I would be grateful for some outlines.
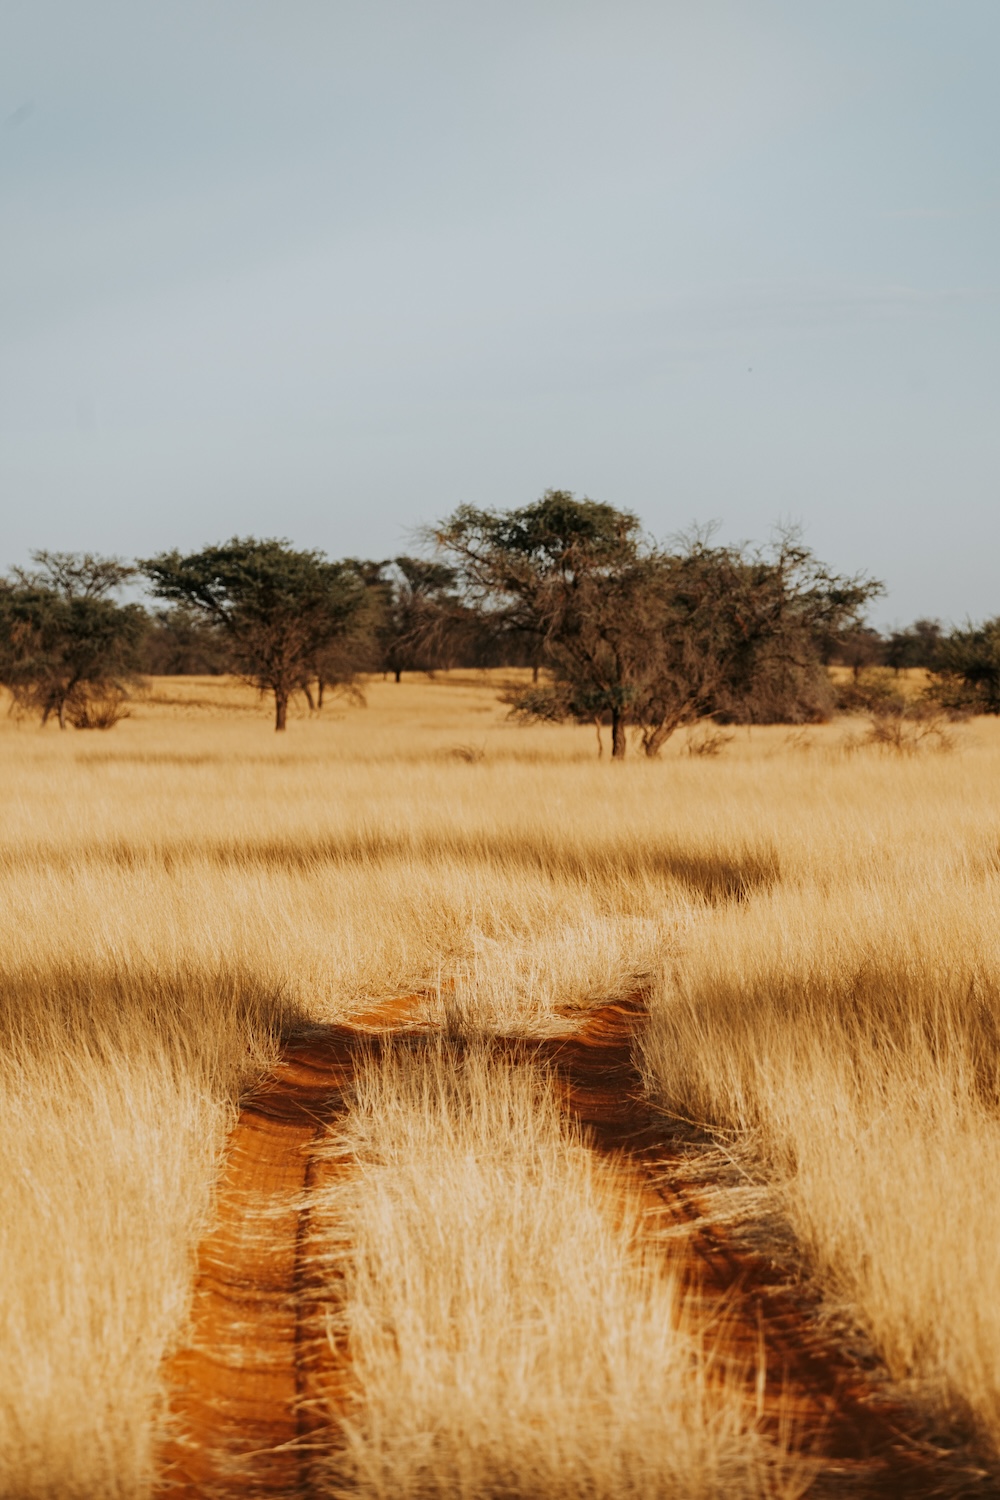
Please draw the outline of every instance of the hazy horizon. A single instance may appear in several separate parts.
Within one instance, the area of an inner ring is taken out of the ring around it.
[[[0,29],[0,142],[5,250],[3,350],[0,360],[1,568],[26,561],[33,547],[143,555],[247,533],[281,535],[339,556],[389,557],[412,546],[411,531],[463,503],[517,507],[558,486],[636,511],[657,537],[716,518],[720,539],[764,541],[776,520],[799,521],[814,552],[840,571],[869,570],[890,587],[871,615],[878,624],[1000,615],[994,560],[1000,542],[996,244],[1000,213],[996,160],[1000,10],[982,0],[847,0],[839,5],[772,0],[621,4],[362,0],[205,0],[146,10],[118,0],[9,0]]]

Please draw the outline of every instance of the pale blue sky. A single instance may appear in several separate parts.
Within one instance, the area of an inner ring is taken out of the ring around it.
[[[388,556],[405,546],[409,529],[465,502],[519,506],[555,485],[634,509],[657,536],[716,517],[724,539],[764,538],[777,518],[794,518],[826,561],[884,576],[892,592],[874,612],[880,622],[1000,614],[1000,7],[995,0],[154,0],[0,0],[0,190],[3,208],[0,336],[0,568],[41,547],[144,553],[247,533],[279,534],[338,555]]]

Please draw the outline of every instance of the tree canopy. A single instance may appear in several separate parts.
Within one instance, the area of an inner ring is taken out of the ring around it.
[[[139,675],[141,645],[148,623],[145,611],[137,604],[120,605],[111,595],[136,572],[119,559],[85,554],[33,552],[34,570],[16,569],[0,585],[0,682],[11,692],[15,705],[23,711],[40,712],[43,724],[54,715],[64,730],[69,722],[78,728],[109,727],[124,713],[124,704]]]
[[[307,692],[312,681],[322,681],[323,655],[346,636],[365,603],[365,585],[357,569],[348,563],[332,562],[317,550],[295,551],[286,539],[236,538],[185,556],[175,550],[140,562],[156,597],[198,612],[226,636],[233,668],[261,691],[274,694],[276,730],[286,729],[288,704],[295,691]]]
[[[636,728],[647,755],[655,755],[677,727],[705,714],[739,720],[818,717],[829,707],[829,688],[821,657],[824,639],[860,622],[864,607],[882,586],[866,577],[836,575],[815,559],[794,531],[781,532],[770,550],[714,546],[707,532],[694,532],[665,548],[644,535],[635,514],[564,491],[549,491],[535,504],[508,512],[462,506],[433,531],[437,545],[454,569],[465,600],[496,629],[534,637],[551,679],[511,698],[515,711],[528,717],[573,718],[611,725],[613,757],[625,756],[628,727]]]
[[[969,624],[951,631],[937,640],[933,663],[937,681],[931,692],[945,707],[967,713],[1000,714],[1000,616],[978,625]]]

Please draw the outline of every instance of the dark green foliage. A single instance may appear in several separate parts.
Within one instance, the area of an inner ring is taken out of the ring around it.
[[[938,664],[938,657],[943,635],[942,626],[938,620],[917,619],[912,626],[892,632],[884,645],[884,662],[895,671],[918,668],[936,671]]]
[[[139,562],[157,597],[199,613],[225,636],[232,668],[260,690],[275,694],[275,729],[286,728],[288,701],[297,690],[309,694],[311,682],[324,683],[324,659],[336,643],[347,637],[367,604],[365,584],[355,564],[332,562],[318,551],[294,551],[286,540],[235,537],[228,542],[185,556],[176,551]]]
[[[22,711],[39,713],[43,723],[55,715],[61,727],[108,728],[124,716],[126,700],[140,677],[142,644],[149,620],[140,605],[121,605],[109,596],[135,572],[119,560],[78,554],[34,552],[35,571],[17,570],[0,584],[0,681],[12,694],[15,706]]]
[[[931,689],[932,696],[942,707],[953,712],[1000,714],[1000,616],[977,626],[970,625],[952,631],[938,641],[935,653],[935,681]]]

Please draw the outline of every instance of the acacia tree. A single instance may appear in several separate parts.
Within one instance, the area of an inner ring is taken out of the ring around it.
[[[303,688],[310,710],[321,711],[328,692],[345,695],[363,704],[365,700],[360,678],[361,673],[378,671],[381,665],[379,637],[385,611],[385,589],[380,577],[380,564],[358,559],[348,559],[341,566],[353,574],[357,586],[354,607],[336,635],[326,640],[315,655],[312,672],[316,689],[315,698],[308,682]]]
[[[677,552],[655,551],[649,562],[650,589],[642,604],[643,625],[642,640],[648,663],[642,693],[634,711],[640,729],[642,746],[647,756],[655,757],[676,729],[714,711],[732,666],[737,647],[738,629],[734,630],[737,596],[734,558],[727,549],[709,547],[706,534],[694,533]]]
[[[611,722],[613,759],[626,754],[628,726],[635,727],[646,755],[654,758],[677,728],[715,710],[736,652],[732,618],[733,584],[731,557],[724,549],[709,549],[699,537],[681,554],[667,553],[637,535],[637,528],[625,536],[614,561],[575,579],[572,608],[550,616],[544,647],[552,678],[545,686],[512,696],[513,707],[521,716],[593,719],[598,729],[599,754],[602,748],[600,725]]]
[[[665,550],[643,536],[635,515],[562,491],[549,491],[536,504],[506,513],[461,507],[432,534],[457,569],[464,597],[498,630],[538,639],[551,680],[509,698],[515,711],[526,717],[591,720],[598,726],[611,722],[613,758],[625,756],[628,726],[637,728],[646,754],[654,757],[678,727],[708,713],[743,720],[819,716],[827,689],[820,651],[824,637],[857,622],[864,605],[882,586],[868,579],[837,576],[815,560],[794,531],[784,531],[769,552],[711,545],[708,532],[694,532]]]
[[[936,680],[930,694],[947,708],[961,711],[988,714],[1000,714],[1000,616],[977,625],[969,624],[961,628],[954,628],[937,642],[934,670]]]
[[[120,605],[112,596],[136,571],[119,559],[85,554],[39,551],[32,554],[35,569],[16,569],[0,586],[0,681],[11,693],[15,703],[21,710],[40,712],[43,725],[54,715],[61,728],[110,728],[125,714],[124,704],[141,673],[140,648],[149,624],[144,610],[136,604]]]
[[[184,556],[175,550],[140,562],[140,568],[150,580],[154,596],[199,612],[227,641],[230,660],[236,672],[255,687],[274,696],[276,731],[286,729],[288,704],[295,691],[307,691],[325,652],[346,635],[364,603],[365,585],[351,564],[332,562],[319,551],[295,551],[285,539],[233,538],[228,542]]]
[[[151,675],[219,675],[229,670],[225,643],[215,628],[206,622],[201,614],[182,605],[156,611],[153,615],[143,649],[143,668]]]
[[[857,684],[860,680],[862,672],[866,669],[882,665],[886,659],[886,643],[879,631],[868,624],[860,624],[852,628],[847,628],[840,634],[832,660],[851,669],[853,682]]]
[[[599,723],[611,719],[613,758],[625,756],[625,729],[643,684],[648,650],[636,626],[641,606],[650,589],[650,562],[635,515],[586,498],[578,500],[569,492],[550,490],[536,504],[503,513],[463,506],[434,530],[435,541],[456,569],[466,600],[496,630],[539,639],[555,680],[515,699],[514,709],[533,717],[574,717]]]
[[[897,674],[902,670],[914,668],[936,669],[944,633],[940,620],[917,619],[911,626],[893,631],[889,636],[885,648],[886,664]]]
[[[402,555],[379,565],[379,576],[383,586],[383,611],[379,632],[382,649],[382,669],[393,674],[396,683],[401,681],[403,671],[430,671],[447,664],[456,640],[461,604],[455,593],[456,573],[454,568],[438,562]]]
[[[724,593],[731,646],[729,662],[716,696],[713,712],[733,723],[800,722],[825,718],[832,708],[832,686],[824,664],[839,641],[856,636],[864,628],[864,612],[872,600],[884,592],[884,584],[863,574],[839,575],[813,556],[796,527],[779,529],[771,546],[712,549],[725,579]]]

